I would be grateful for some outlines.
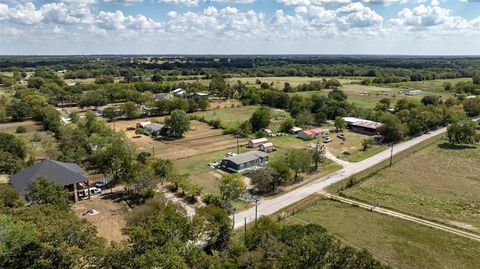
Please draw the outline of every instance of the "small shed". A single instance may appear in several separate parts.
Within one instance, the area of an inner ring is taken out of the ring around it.
[[[262,151],[268,153],[273,151],[274,149],[273,143],[269,142],[267,143],[261,144],[260,147],[260,151]]]
[[[298,127],[294,127],[290,129],[290,133],[295,134],[297,134],[303,130],[302,128]]]
[[[248,147],[252,148],[259,147],[260,145],[268,142],[268,139],[266,138],[259,138],[257,139],[253,139],[249,141],[248,146]]]
[[[268,135],[272,135],[273,133],[274,132],[270,129],[263,129],[264,132]]]

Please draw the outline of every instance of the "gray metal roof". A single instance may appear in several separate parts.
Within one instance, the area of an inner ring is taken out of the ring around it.
[[[157,123],[151,123],[146,125],[143,127],[149,131],[156,132],[161,130],[165,125]]]
[[[37,178],[41,176],[45,177],[54,182],[58,184],[64,185],[69,185],[85,181],[87,178],[84,171],[81,167],[74,163],[66,163],[58,161],[48,159],[42,161],[19,172],[12,176],[10,181],[17,191],[22,194],[26,194],[26,189],[28,184],[33,181]]]
[[[263,157],[267,157],[269,155],[265,153],[260,151],[251,151],[244,153],[233,156],[231,156],[223,159],[232,161],[233,163],[240,164],[256,160]]]

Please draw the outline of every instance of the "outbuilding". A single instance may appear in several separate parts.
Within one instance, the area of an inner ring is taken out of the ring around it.
[[[274,149],[273,143],[269,142],[267,143],[261,144],[260,147],[260,151],[262,151],[268,153],[273,151]]]
[[[53,182],[64,186],[69,189],[73,189],[75,201],[78,201],[78,193],[77,188],[79,184],[86,182],[86,186],[88,186],[87,176],[85,172],[81,167],[74,163],[68,163],[47,159],[46,159],[19,172],[12,176],[10,181],[16,190],[25,197],[28,194],[27,191],[28,184],[40,177],[44,177]]]
[[[248,170],[255,169],[268,163],[268,154],[264,152],[258,151],[252,151],[240,154],[239,154],[222,159],[220,166],[221,167],[232,172],[239,173],[243,172]]]
[[[153,98],[156,100],[170,100],[174,97],[169,93],[157,93],[153,95]]]
[[[375,135],[377,132],[377,128],[381,126],[382,125],[381,123],[363,119],[351,117],[344,117],[343,119],[347,124],[347,128],[355,132],[370,135]]]
[[[151,123],[149,124],[148,124],[143,127],[146,134],[152,135],[156,135],[163,129],[165,125],[157,123]]]
[[[303,130],[302,128],[298,127],[294,127],[290,129],[290,133],[295,134],[297,134]]]
[[[259,147],[260,145],[268,142],[268,139],[266,138],[259,138],[257,139],[253,139],[249,141],[248,146],[248,147],[253,148]]]
[[[298,133],[298,137],[304,140],[315,139],[319,137],[325,136],[325,135],[329,134],[329,130],[328,129],[318,128],[314,128],[316,129],[303,130]]]

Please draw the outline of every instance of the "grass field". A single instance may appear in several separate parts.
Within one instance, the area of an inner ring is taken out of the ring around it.
[[[245,121],[249,119],[254,112],[259,106],[241,106],[243,107],[225,108],[206,111],[196,112],[192,114],[201,117],[203,116],[206,120],[220,120],[221,124],[224,129],[232,128]],[[278,128],[282,120],[289,116],[287,112],[279,109],[272,109],[272,115],[271,128],[274,129]]]
[[[480,145],[468,147],[459,147],[453,148],[440,136],[430,145],[402,159],[395,161],[392,167],[381,170],[354,187],[343,191],[343,195],[371,203],[377,203],[381,206],[391,208],[414,215],[448,224],[480,233]]]
[[[423,82],[420,84],[420,82],[408,82],[407,84],[381,85],[373,85],[367,86],[356,83],[342,83],[341,89],[347,94],[349,101],[367,108],[374,108],[377,103],[383,98],[388,98],[392,99],[392,105],[395,105],[395,100],[399,100],[403,98],[406,98],[420,101],[422,97],[431,94],[440,96],[445,99],[454,95],[448,92],[443,92],[441,85],[450,80],[444,80],[440,81],[434,80],[436,81]],[[292,95],[296,95],[309,96],[313,94],[327,95],[330,90],[325,90],[306,92],[289,93]],[[415,96],[406,96],[403,92],[407,90],[411,90],[413,89],[422,89],[422,94]],[[461,80],[451,80],[450,82],[455,83]],[[416,87],[417,84],[422,86]]]
[[[335,79],[339,80],[342,84],[345,83],[350,83],[353,81],[358,81],[362,80],[359,78],[335,77],[236,77],[232,78],[226,79],[227,83],[233,84],[240,80],[242,82],[251,85],[257,85],[256,82],[258,78],[261,82],[265,82],[269,84],[273,83],[273,87],[280,89],[283,89],[285,82],[289,82],[293,88],[299,85],[304,83],[308,83],[314,81],[320,81],[325,78],[326,79]]]
[[[37,141],[33,138],[38,134],[38,137],[51,140],[52,142],[56,142],[52,134],[44,131],[41,125],[36,123],[33,121],[23,121],[25,122],[20,122],[6,123],[0,124],[0,132],[3,132],[12,134],[19,138],[26,143],[27,148],[30,154],[31,154],[37,159],[43,159],[47,157],[45,148],[41,141]],[[22,126],[26,128],[26,133],[15,133],[18,126]]]
[[[440,79],[436,80],[416,81],[412,81],[392,84],[389,86],[405,89],[412,90],[416,89],[427,90],[431,92],[442,92],[444,88],[444,84],[447,83],[455,84],[462,81],[472,81],[472,79],[470,78],[458,78],[456,79]]]
[[[382,262],[396,268],[417,268],[472,269],[477,268],[480,263],[480,243],[441,231],[422,226],[417,224],[372,212],[338,202],[326,200],[319,200],[281,222],[286,225],[315,223],[324,227],[345,243],[357,248],[366,249]]]

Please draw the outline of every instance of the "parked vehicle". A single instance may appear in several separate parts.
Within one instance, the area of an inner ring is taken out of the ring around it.
[[[327,137],[323,139],[323,143],[328,143],[334,140],[331,139],[333,138]]]
[[[89,191],[90,191],[90,195],[94,195],[101,194],[102,190],[101,189],[96,187],[91,187],[93,188],[85,189],[81,190],[83,191],[83,196],[85,197],[89,195],[88,192]]]
[[[105,178],[101,179],[102,180],[96,182],[95,185],[98,189],[99,188],[105,187],[112,183],[112,179],[108,178]]]
[[[337,136],[339,139],[345,140],[345,135],[342,133],[338,133]]]

